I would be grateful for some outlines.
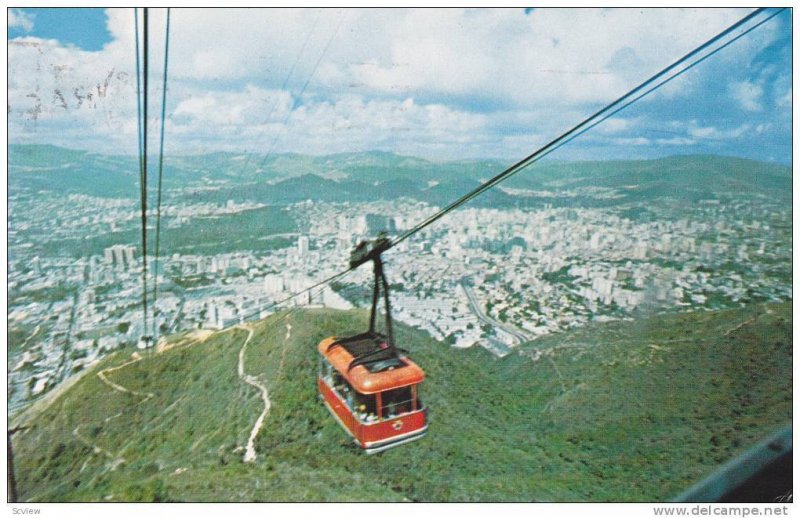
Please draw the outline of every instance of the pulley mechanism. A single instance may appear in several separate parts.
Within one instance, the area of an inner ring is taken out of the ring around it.
[[[377,305],[382,287],[384,297],[387,346],[394,347],[388,283],[384,273],[383,264],[381,253],[389,249],[391,242],[383,232],[371,243],[363,241],[357,245],[351,253],[350,268],[354,269],[370,260],[373,262],[374,280],[369,332],[374,334],[377,311]]]
[[[338,341],[338,343],[358,342],[367,341],[376,343],[377,347],[372,347],[356,356],[349,366],[349,370],[358,365],[366,364],[381,358],[396,358],[399,352],[405,352],[397,349],[394,342],[389,293],[389,286],[384,271],[381,253],[391,248],[391,242],[383,231],[373,242],[363,241],[356,246],[351,253],[349,264],[352,270],[367,262],[372,260],[374,275],[373,291],[369,330],[365,333]],[[382,291],[385,308],[385,334],[381,334],[376,331],[376,321],[381,290]]]

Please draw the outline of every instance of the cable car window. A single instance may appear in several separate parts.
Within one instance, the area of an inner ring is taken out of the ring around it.
[[[332,374],[332,367],[328,361],[324,357],[320,356],[319,373],[320,378],[327,382],[329,385],[333,383]]]
[[[411,387],[403,387],[388,391],[382,393],[382,414],[385,418],[389,418],[412,411],[412,405],[413,399]]]
[[[352,409],[355,407],[355,391],[347,380],[337,371],[333,370],[332,380],[333,378],[333,388],[346,402],[348,406]]]
[[[377,408],[375,395],[371,394],[368,395],[355,392],[355,400],[356,408],[355,408],[358,418],[363,422],[372,422],[377,421]]]
[[[351,386],[343,376],[337,371],[333,369],[332,376],[333,387],[335,391],[344,396],[348,392],[352,390]]]

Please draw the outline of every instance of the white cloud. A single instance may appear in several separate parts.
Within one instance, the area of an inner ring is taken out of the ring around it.
[[[764,91],[762,86],[753,82],[747,81],[733,82],[729,87],[729,91],[734,100],[737,101],[742,108],[747,111],[759,111],[763,108],[761,101]]]
[[[409,154],[427,154],[457,145],[461,151],[468,152],[475,145],[475,151],[483,150],[476,143],[485,130],[485,116],[456,111],[442,105],[418,105],[413,99],[377,101],[365,101],[358,96],[343,97],[334,103],[324,102],[301,106],[292,112],[288,119],[273,115],[268,124],[178,124],[178,119],[189,114],[193,117],[207,112],[209,107],[216,108],[222,99],[231,100],[231,95],[214,99],[202,98],[189,106],[182,104],[166,130],[187,136],[194,146],[201,146],[209,140],[216,138],[220,149],[235,150],[245,148],[267,153],[277,139],[278,150],[315,154],[333,153],[344,149],[362,150],[387,148]],[[225,140],[225,136],[235,136],[235,140]]]
[[[681,55],[740,16],[740,12],[732,10],[645,10],[543,9],[526,18],[517,10],[412,10],[399,12],[395,21],[387,26],[386,35],[389,54],[370,61],[345,64],[349,72],[341,76],[356,78],[356,83],[375,91],[387,92],[393,89],[415,90],[435,94],[488,96],[504,102],[512,101],[528,108],[547,103],[583,103],[611,100],[653,72]]]
[[[105,139],[118,147],[123,144],[127,119],[135,121],[135,90],[131,83],[134,72],[127,70],[106,53],[92,53],[62,46],[56,41],[28,37],[9,40],[8,83],[8,114],[9,134],[12,141],[28,140],[49,142],[55,139],[75,147],[87,147],[95,141]],[[135,150],[134,144],[128,149]]]
[[[613,117],[604,121],[597,127],[597,131],[607,134],[615,134],[629,131],[640,123],[640,118],[636,118],[626,119],[617,117]]]
[[[660,145],[667,146],[689,146],[694,145],[697,141],[694,139],[682,137],[672,137],[674,138],[662,139],[656,139],[656,143]]]
[[[634,137],[630,138],[617,138],[613,140],[617,145],[624,146],[639,146],[648,145],[652,142],[648,139],[643,137]]]
[[[761,123],[763,124],[758,124],[755,128],[755,132],[758,134],[762,134],[772,130],[774,126],[772,123]]]
[[[242,127],[281,121],[290,113],[293,101],[288,92],[266,90],[247,84],[241,91],[213,91],[191,95],[179,101],[171,111],[173,119],[184,121],[187,125],[212,124],[216,126],[227,125]]]
[[[452,157],[460,155],[517,156],[570,127],[591,112],[743,15],[742,9],[578,9],[540,9],[526,17],[520,9],[344,9],[172,9],[167,138],[170,150],[263,149],[279,135],[277,150],[316,153],[378,148],[413,154]],[[128,153],[136,150],[136,113],[133,17],[131,9],[108,9],[108,29],[112,39],[101,51],[89,52],[54,41],[28,37],[9,40],[9,131],[12,141],[57,139],[77,147],[95,146]],[[164,9],[151,9],[151,114],[158,116],[163,53]],[[614,118],[597,128],[597,132],[628,139],[627,145],[645,145],[635,134],[640,118]],[[734,63],[745,58],[752,43],[743,41],[720,58]],[[669,95],[689,97],[699,82],[694,75]],[[695,124],[694,131],[718,138],[722,135]],[[760,103],[760,97],[743,87],[732,87],[751,94],[750,103]],[[775,33],[764,30],[760,42],[769,41]],[[308,87],[301,97],[298,92],[308,80]]]
[[[729,139],[733,139],[741,137],[751,130],[751,125],[746,123],[730,129],[722,129],[712,126],[698,126],[694,122],[688,130],[689,135],[698,139],[720,140]]]
[[[477,96],[505,103],[513,102],[529,108],[556,101],[562,104],[607,101],[740,17],[747,10],[717,9],[648,10],[542,9],[526,17],[520,9],[362,9],[358,10],[234,9],[223,10],[173,9],[172,72],[177,79],[245,81],[273,88],[282,84],[299,55],[300,59],[289,84],[297,87],[308,77],[337,26],[342,25],[317,72],[316,84],[371,95],[408,96]],[[161,34],[162,26],[154,26],[151,34]],[[152,17],[158,23],[162,18],[156,11]],[[124,31],[114,30],[115,37]]]
[[[7,15],[7,24],[8,28],[17,28],[22,30],[25,32],[32,32],[34,25],[34,16],[19,9],[9,8]]]

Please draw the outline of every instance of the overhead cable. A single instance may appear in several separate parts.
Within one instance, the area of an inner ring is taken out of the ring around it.
[[[170,13],[171,9],[167,7],[166,18],[164,64],[162,91],[161,116],[160,141],[158,171],[157,199],[156,222],[155,255],[153,270],[154,277],[153,296],[153,337],[154,343],[157,339],[158,327],[156,315],[157,308],[156,307],[158,291],[158,277],[160,246],[161,212],[163,168],[165,121],[168,66],[169,44],[170,18]]]

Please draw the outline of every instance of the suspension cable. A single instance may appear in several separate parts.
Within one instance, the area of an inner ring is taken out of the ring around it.
[[[293,74],[308,43],[315,30],[321,15],[321,11],[318,11],[317,15],[314,20],[311,30],[308,32],[294,61],[280,88],[279,92],[285,91],[290,79]],[[279,100],[277,94],[265,120],[265,125],[269,122],[278,104]],[[240,174],[245,172],[252,158],[252,153],[247,153],[243,166],[240,170]]]
[[[336,274],[315,284],[310,287],[290,295],[283,299],[274,302],[242,316],[241,319],[246,320],[260,313],[274,308],[299,296],[309,292],[316,288],[333,281],[347,274],[351,270],[347,270]],[[288,73],[283,82],[280,90],[284,91],[302,56],[309,41],[315,30],[320,18],[321,12],[320,10],[315,18],[311,29],[307,34],[295,59]],[[341,19],[339,24],[327,43],[324,49],[300,91],[298,97],[302,95],[309,83],[338,30],[341,25]],[[273,141],[270,150],[260,164],[258,169],[262,169],[270,156],[280,133],[279,133]],[[279,100],[276,98],[267,116],[266,121],[268,122],[277,106]],[[244,172],[251,159],[252,154],[248,154],[242,167],[240,172]],[[283,123],[284,125],[291,114],[292,105],[290,111]]]
[[[140,72],[139,47],[138,8],[134,8],[136,54],[138,134],[139,138],[140,191],[142,231],[142,292],[143,326],[142,335],[146,336],[147,330],[147,231],[146,223],[147,201],[147,119],[148,97],[148,8],[144,8],[143,39],[143,58]],[[140,78],[143,74],[143,87],[141,89]]]
[[[786,8],[780,8],[769,16],[726,42],[722,45],[710,51],[706,54],[688,65],[674,76],[663,79],[663,80],[637,96],[627,101],[623,104],[594,122],[590,125],[569,137],[544,153],[535,160],[535,162],[560,148],[626,108],[635,102],[646,96],[666,83],[688,71],[730,45],[742,37],[756,29],[770,20],[782,12]]]
[[[165,117],[168,69],[169,42],[170,20],[170,13],[171,9],[168,6],[166,14],[165,45],[164,58],[164,67],[162,89],[161,118],[160,139],[158,174],[157,199],[156,222],[155,256],[153,268],[154,277],[153,296],[153,339],[155,344],[158,338],[157,309],[156,305],[158,292],[158,277],[160,246],[160,235],[163,167],[165,124]]]
[[[138,8],[134,8],[135,43],[136,81],[137,109],[137,128],[138,150],[139,169],[140,181],[140,196],[142,196],[143,190],[143,184],[142,180],[143,170],[142,138],[141,109],[140,61],[139,48],[139,33],[138,12]]]
[[[707,49],[746,24],[768,9],[761,8],[752,12],[638,85],[547,144],[458,199],[443,209],[432,215],[391,241],[386,250],[400,243],[441,218],[448,213],[493,187],[507,178],[590,130],[610,117],[689,70],[776,16],[787,8],[780,8],[765,19],[741,32],[720,46],[699,57]],[[310,287],[293,294],[243,318],[249,318],[261,311],[272,308],[323,285],[334,281],[353,271],[355,267],[350,267],[319,282]],[[696,59],[684,67],[680,68],[685,62]],[[652,83],[657,83],[649,88]]]
[[[332,33],[313,67],[311,72],[300,90],[297,99],[300,99],[305,91],[321,62],[328,50],[335,37],[338,34],[345,17],[343,13],[336,27]],[[286,125],[293,113],[294,103],[294,98],[289,108],[289,112],[286,116],[272,142],[267,154],[260,164],[259,169],[263,168],[275,149],[278,142],[281,138]]]
[[[782,8],[760,23],[737,35],[720,47],[683,68],[679,68],[686,62],[694,58],[710,47],[746,24],[767,10],[766,8],[760,8],[751,13],[644,81],[634,88],[534,152],[450,204],[405,232],[393,240],[391,246],[395,246],[459,207],[555,150],[641,98],[674,79],[775,16],[785,8]],[[648,86],[662,78],[663,80],[641,94]]]
[[[291,294],[284,298],[269,304],[240,317],[244,320],[248,319],[264,311],[270,310],[301,295],[308,293],[317,288],[330,283],[343,277],[352,272],[356,268],[349,268],[328,277],[318,282],[307,288]]]

